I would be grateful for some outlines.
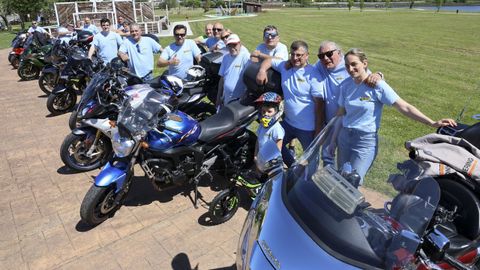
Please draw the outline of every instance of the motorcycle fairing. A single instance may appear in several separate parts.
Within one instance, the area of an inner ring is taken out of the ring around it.
[[[58,67],[55,66],[51,64],[48,64],[44,66],[42,70],[42,73],[46,74],[49,73],[56,74],[54,75],[58,74]]]
[[[116,162],[113,166],[110,160],[102,169],[100,173],[95,177],[95,185],[101,187],[106,187],[112,184],[116,184],[116,192],[120,192],[121,189],[126,178],[128,165],[123,162]]]

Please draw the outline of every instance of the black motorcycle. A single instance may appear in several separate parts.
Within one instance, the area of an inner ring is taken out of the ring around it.
[[[41,72],[39,77],[38,82],[40,88],[46,95],[50,95],[57,83],[61,70],[65,67],[68,53],[69,49],[68,45],[58,40],[54,43],[52,48],[45,56],[45,60],[47,63],[43,68]]]

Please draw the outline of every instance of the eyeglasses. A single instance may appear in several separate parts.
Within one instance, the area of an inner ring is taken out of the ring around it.
[[[317,55],[320,60],[324,59],[325,55],[327,58],[331,58],[332,57],[334,52],[338,50],[337,49],[333,49],[335,50],[328,51],[324,53],[320,53]]]
[[[278,35],[278,33],[274,32],[272,32],[268,33],[270,32],[265,32],[264,34],[264,38],[266,39],[270,39],[268,38],[272,39],[276,38]]]
[[[185,37],[186,35],[186,33],[174,33],[174,36],[177,37]]]
[[[225,45],[230,48],[234,48],[240,43],[231,43],[229,44]]]
[[[214,28],[211,30],[218,32],[220,32],[224,30],[221,28]]]
[[[291,54],[290,52],[290,56],[293,57],[298,58],[302,58],[305,54],[306,53],[301,54],[297,54],[292,52]]]
[[[224,39],[228,39],[230,35],[224,35],[226,36],[222,36],[221,39],[226,40]]]
[[[137,52],[141,54],[141,52],[139,44],[136,44],[136,46]]]

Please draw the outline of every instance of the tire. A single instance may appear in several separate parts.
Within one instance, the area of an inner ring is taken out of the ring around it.
[[[15,54],[9,54],[8,56],[8,60],[11,65],[12,63],[15,57],[16,59],[17,55]]]
[[[16,57],[12,60],[11,64],[14,69],[18,69],[18,68],[20,64],[20,59],[18,56]]]
[[[54,115],[65,113],[72,109],[75,105],[77,100],[77,94],[72,91],[67,90],[63,92],[56,94],[53,93],[48,96],[47,103],[47,109]]]
[[[28,62],[19,66],[17,72],[18,76],[23,80],[27,81],[28,80],[32,80],[38,78],[40,73],[40,69],[32,64]]]
[[[49,73],[42,73],[39,78],[38,81],[40,89],[47,95],[50,95],[52,92],[56,84],[56,78],[55,74]]]
[[[86,194],[82,202],[80,210],[80,216],[82,221],[91,226],[95,226],[101,223],[110,217],[112,217],[117,210],[119,209],[120,205],[115,203],[116,196],[119,194],[115,194],[115,185],[111,185],[107,187],[100,187],[92,185]]]
[[[69,118],[69,122],[68,122],[70,130],[72,130],[76,128],[77,128],[77,118],[78,112],[77,110],[73,110]]]
[[[192,117],[196,120],[200,122],[215,114],[216,113],[216,109],[214,105],[212,104],[207,103],[203,102],[199,102],[201,103],[196,104],[185,109],[184,112],[186,113]]]
[[[235,187],[231,189],[227,189],[223,190],[218,194],[215,197],[210,204],[209,209],[210,218],[212,223],[216,225],[223,223],[231,219],[234,215],[238,209],[240,201],[240,195]]]
[[[95,148],[93,157],[88,157],[86,154],[95,138],[95,135],[91,136],[90,141],[86,141],[89,139],[87,135],[76,135],[71,133],[65,137],[60,149],[60,155],[61,159],[66,166],[76,171],[84,172],[96,169],[102,167],[110,158],[113,152],[110,138],[109,138],[103,134],[99,138]]]

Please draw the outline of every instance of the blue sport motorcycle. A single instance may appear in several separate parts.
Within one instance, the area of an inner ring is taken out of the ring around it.
[[[120,107],[115,129],[112,132],[112,145],[115,155],[102,169],[84,198],[80,210],[80,215],[83,222],[93,226],[97,225],[113,215],[121,205],[131,187],[135,164],[139,164],[156,189],[161,190],[172,185],[194,184],[195,198],[195,207],[198,197],[197,185],[203,176],[211,176],[210,171],[216,169],[224,172],[225,176],[231,176],[239,171],[252,166],[256,137],[247,127],[256,117],[257,113],[255,107],[242,105],[239,101],[228,104],[218,113],[203,121],[198,122],[186,114],[177,110],[172,112],[167,106],[170,96],[145,85],[145,88],[139,88],[137,93],[131,94]]]

